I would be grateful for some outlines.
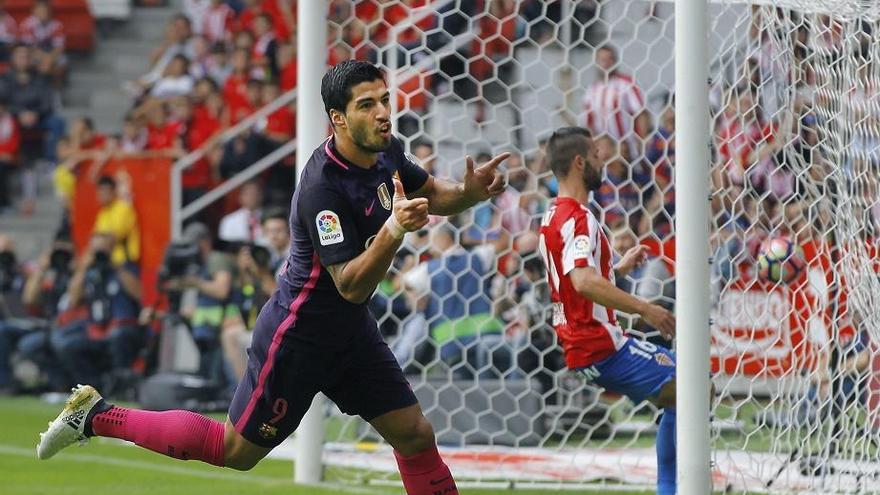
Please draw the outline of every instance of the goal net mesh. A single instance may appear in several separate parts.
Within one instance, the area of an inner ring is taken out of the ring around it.
[[[443,455],[462,484],[607,490],[652,488],[657,473],[653,447],[659,410],[598,388],[565,369],[550,321],[549,294],[534,232],[558,187],[543,158],[542,144],[554,129],[567,124],[590,126],[606,166],[604,183],[590,202],[618,254],[637,243],[648,246],[652,257],[639,271],[617,280],[621,288],[682,313],[689,302],[675,300],[675,148],[674,115],[674,11],[671,2],[486,0],[330,1],[329,62],[355,57],[381,63],[388,73],[396,131],[422,166],[440,178],[461,179],[466,157],[513,152],[503,168],[510,186],[502,196],[455,217],[434,219],[424,231],[410,235],[370,306],[435,430]],[[736,493],[859,493],[872,491],[880,476],[877,359],[880,325],[877,236],[880,219],[880,65],[880,8],[866,0],[716,2],[709,5],[711,146],[711,222],[712,366],[716,394],[712,402],[712,477],[715,489]],[[329,405],[324,460],[328,477],[353,483],[399,483],[391,450],[367,424]],[[800,249],[805,268],[786,283],[760,278],[757,263],[763,240],[785,236]],[[637,317],[620,319],[629,332],[655,345],[671,345]]]

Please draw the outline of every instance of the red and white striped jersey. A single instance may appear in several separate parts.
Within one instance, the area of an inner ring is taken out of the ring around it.
[[[614,311],[584,297],[577,292],[569,275],[575,267],[592,267],[613,284],[614,278],[611,245],[593,213],[574,199],[559,197],[543,217],[540,229],[539,249],[545,261],[553,308],[553,324],[563,348],[567,366],[572,369],[587,367],[609,356],[621,348],[625,339],[624,332],[618,325]]]
[[[235,18],[235,11],[228,5],[223,3],[215,6],[212,6],[206,10],[203,16],[201,33],[209,42],[213,44],[224,41],[231,35],[233,22]]]
[[[21,41],[26,44],[31,46],[35,46],[43,50],[49,50],[59,48],[63,48],[65,43],[65,37],[62,23],[54,19],[52,19],[45,23],[41,22],[36,16],[30,16],[21,23],[20,30]]]
[[[19,29],[18,25],[12,16],[6,13],[0,12],[0,43],[12,44],[18,41],[19,33]]]
[[[596,135],[607,134],[619,141],[630,138],[634,127],[635,117],[644,110],[645,104],[642,92],[638,87],[632,77],[618,73],[612,73],[606,82],[601,79],[596,81],[586,90],[583,102],[586,115],[585,120],[585,127]]]

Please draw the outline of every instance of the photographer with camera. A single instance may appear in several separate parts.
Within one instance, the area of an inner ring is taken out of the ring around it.
[[[12,239],[6,235],[0,235],[0,395],[7,395],[14,392],[16,388],[13,380],[10,361],[13,353],[21,340],[38,327],[26,319],[25,305],[20,296],[25,280],[15,254]]]
[[[240,312],[240,323],[234,322],[224,326],[222,333],[222,343],[225,356],[232,366],[237,382],[244,374],[247,362],[246,350],[251,340],[251,330],[261,309],[277,286],[270,251],[264,246],[248,243],[230,246],[236,254],[237,279],[233,293],[233,301],[238,305]]]
[[[21,304],[28,317],[15,317],[4,318],[0,327],[0,389],[13,390],[17,387],[12,379],[11,360],[13,352],[35,364],[47,377],[49,390],[60,391],[68,389],[70,384],[66,374],[51,350],[50,339],[63,334],[77,327],[85,328],[86,315],[82,308],[71,308],[65,295],[73,272],[73,245],[68,239],[56,238],[51,248],[42,255],[37,264],[27,277],[21,297]]]
[[[76,264],[68,292],[69,306],[85,305],[88,310],[88,321],[84,330],[71,331],[58,338],[53,338],[53,345],[56,355],[77,383],[95,383],[103,371],[109,371],[110,386],[118,393],[126,390],[134,378],[131,366],[147,337],[144,330],[138,323],[142,290],[138,266],[131,262],[114,263],[112,254],[116,245],[116,236],[108,232],[97,232],[92,235],[89,247]]]
[[[181,308],[181,314],[188,316],[193,337],[201,354],[199,374],[205,378],[222,382],[226,380],[224,357],[221,346],[221,336],[229,332],[238,333],[243,331],[244,325],[239,307],[234,301],[238,290],[236,284],[236,266],[234,260],[227,254],[214,249],[210,230],[204,224],[196,222],[189,225],[184,229],[182,239],[184,243],[197,246],[201,260],[201,265],[196,274],[189,273],[179,278],[172,278],[165,284],[170,287],[182,289],[193,288],[198,292],[194,308]]]

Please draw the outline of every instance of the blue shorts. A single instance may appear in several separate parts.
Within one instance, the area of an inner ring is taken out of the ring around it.
[[[615,353],[591,366],[576,370],[588,379],[609,391],[625,395],[637,404],[657,396],[664,385],[675,379],[675,358],[673,353],[666,349],[647,342],[628,337],[622,347]]]

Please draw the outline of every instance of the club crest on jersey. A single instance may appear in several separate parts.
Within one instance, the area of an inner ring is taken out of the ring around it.
[[[674,366],[674,363],[670,357],[662,352],[659,352],[653,355],[658,364],[662,366],[666,366],[670,367]]]
[[[278,429],[277,428],[266,423],[263,423],[258,430],[258,434],[262,437],[266,439],[271,439],[276,437]]]
[[[389,193],[388,187],[384,181],[377,187],[377,193],[381,206],[387,210],[391,210],[392,206],[392,199]]]
[[[573,249],[575,257],[589,256],[590,252],[590,241],[588,236],[584,235],[579,235],[574,238],[573,243]]]
[[[322,210],[316,217],[316,222],[320,243],[323,246],[341,243],[344,239],[342,228],[338,215],[334,212],[329,210]]]

